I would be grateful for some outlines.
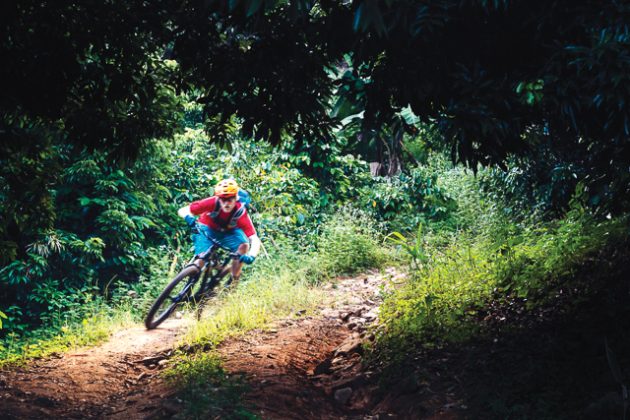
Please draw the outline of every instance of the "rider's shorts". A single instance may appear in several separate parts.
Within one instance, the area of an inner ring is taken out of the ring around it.
[[[212,246],[211,238],[215,240],[223,247],[233,252],[237,252],[239,246],[244,243],[249,243],[249,240],[242,229],[237,228],[223,232],[214,230],[203,224],[199,223],[200,233],[192,235],[195,250],[195,254],[198,255],[204,252]]]

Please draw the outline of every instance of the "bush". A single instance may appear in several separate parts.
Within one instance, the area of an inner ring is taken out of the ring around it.
[[[317,241],[317,252],[313,257],[308,270],[305,274],[310,281],[316,281],[341,275],[353,274],[369,268],[380,267],[386,261],[386,255],[374,221],[365,213],[351,208],[345,207],[325,222],[322,228],[322,232]]]
[[[369,185],[362,190],[360,197],[361,208],[369,209],[370,214],[374,219],[385,223],[387,229],[405,231],[416,226],[420,223],[434,222],[446,219],[454,208],[454,202],[443,191],[438,182],[438,175],[429,165],[411,169],[408,173],[403,172],[392,178],[378,177]]]

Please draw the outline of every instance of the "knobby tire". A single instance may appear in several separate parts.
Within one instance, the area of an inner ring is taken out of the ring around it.
[[[169,283],[158,297],[151,307],[145,319],[145,325],[147,329],[154,329],[170,316],[176,307],[181,302],[174,302],[167,306],[162,313],[158,315],[158,312],[162,306],[169,297],[178,284],[192,276],[198,274],[199,270],[196,266],[190,266],[185,268]]]

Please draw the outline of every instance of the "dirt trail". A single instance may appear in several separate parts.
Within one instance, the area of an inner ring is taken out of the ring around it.
[[[241,339],[228,342],[220,347],[226,369],[233,373],[243,373],[248,380],[250,391],[245,397],[246,404],[262,418],[285,419],[364,418],[372,412],[371,389],[367,385],[370,375],[361,364],[362,343],[372,339],[367,327],[377,319],[380,287],[384,284],[384,276],[377,273],[369,273],[363,276],[339,280],[329,288],[328,300],[317,317],[306,317],[295,320],[280,320],[269,332],[256,331]],[[386,277],[399,275],[394,271],[389,271]]]
[[[262,418],[364,418],[375,409],[370,397],[371,390],[367,385],[370,375],[361,364],[362,343],[371,338],[366,328],[377,319],[380,288],[388,278],[401,275],[389,269],[385,275],[374,272],[358,277],[338,280],[328,287],[328,299],[317,316],[281,320],[265,331],[253,331],[242,338],[229,341],[219,347],[228,373],[244,375],[250,390],[244,397],[246,406]],[[135,328],[118,332],[106,343],[100,346],[73,352],[58,357],[35,361],[23,368],[0,371],[0,412],[4,418],[109,418],[113,419],[168,418],[181,411],[180,402],[158,374],[166,363],[178,336],[185,330],[187,320],[167,320],[159,329],[151,331]]]
[[[115,415],[121,400],[133,404],[136,396],[140,396],[144,388],[156,375],[160,367],[159,363],[170,355],[179,334],[186,329],[186,319],[167,320],[160,329],[149,331],[139,327],[119,331],[113,335],[109,341],[97,347],[81,349],[56,357],[31,362],[27,366],[15,369],[0,371],[0,412],[5,418],[69,418],[104,417]]]

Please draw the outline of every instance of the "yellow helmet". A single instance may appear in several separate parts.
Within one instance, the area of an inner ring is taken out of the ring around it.
[[[215,187],[215,195],[223,198],[232,197],[236,197],[238,193],[239,189],[237,182],[233,179],[224,179],[218,183]]]

